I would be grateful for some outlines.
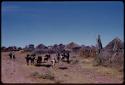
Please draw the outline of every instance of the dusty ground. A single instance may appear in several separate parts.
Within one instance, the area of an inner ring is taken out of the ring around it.
[[[77,57],[73,58],[73,57],[70,59],[73,61],[69,64],[68,64],[65,62],[61,63],[57,63],[55,67],[54,68],[50,67],[45,67],[41,66],[37,67],[33,65],[26,66],[25,58],[26,54],[25,53],[17,52],[16,53],[16,61],[10,60],[8,54],[8,52],[2,52],[2,56],[1,61],[2,61],[1,66],[1,71],[2,73],[1,78],[3,83],[122,83],[123,81],[123,72],[118,71],[117,69],[105,67],[100,66],[96,67],[95,68],[92,64],[92,58],[85,59]],[[48,72],[49,71],[53,74],[55,78],[53,80],[45,79],[33,76],[34,71],[35,72],[40,73],[44,73]],[[68,68],[69,69],[59,69],[60,66],[64,66]],[[74,63],[76,62],[72,63],[76,60],[78,60],[78,62]]]

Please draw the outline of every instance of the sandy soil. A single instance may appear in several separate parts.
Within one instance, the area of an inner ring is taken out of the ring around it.
[[[78,57],[73,57],[71,58],[72,62],[69,64],[65,62],[57,63],[54,68],[50,67],[46,67],[40,66],[39,67],[32,65],[27,66],[25,59],[26,53],[16,52],[16,60],[10,60],[8,54],[8,52],[2,52],[2,56],[1,61],[2,61],[1,66],[2,78],[2,83],[122,83],[123,81],[123,72],[118,71],[117,69],[105,67],[100,66],[96,67],[92,65],[92,60],[94,59],[90,58],[85,59]],[[34,72],[43,73],[47,73],[45,72],[49,71],[53,73],[55,78],[54,80],[45,79],[41,78],[35,77],[32,75]],[[59,69],[60,65],[61,66],[67,67],[67,69]],[[75,63],[71,63],[76,60],[79,62]]]

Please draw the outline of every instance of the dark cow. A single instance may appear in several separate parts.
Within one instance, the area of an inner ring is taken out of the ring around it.
[[[44,57],[44,61],[48,61],[50,58],[50,54],[46,54]]]
[[[11,51],[9,54],[10,59],[12,59],[12,55],[13,56]]]
[[[9,55],[10,59],[14,59],[15,61],[15,56],[14,52],[10,52]]]
[[[37,63],[38,64],[40,64],[42,61],[42,56],[38,56]]]
[[[68,63],[69,63],[69,56],[70,58],[69,52],[65,52],[67,53],[64,53],[63,57],[64,56],[62,59],[66,58]]]
[[[31,64],[34,64],[35,57],[36,55],[35,54],[31,54]]]

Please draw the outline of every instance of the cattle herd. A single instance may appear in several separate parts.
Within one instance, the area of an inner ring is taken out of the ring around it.
[[[66,60],[67,63],[69,63],[69,58],[70,56],[69,51],[63,50],[62,52],[58,52],[56,53],[56,57],[52,57],[50,53],[46,53],[43,57],[43,55],[36,55],[36,53],[27,53],[26,57],[25,58],[27,65],[32,64],[30,65],[38,64],[36,65],[41,65],[41,63],[46,63],[50,61],[52,66],[56,65],[54,64],[56,63],[60,63],[58,62]],[[15,60],[15,55],[14,51],[13,51],[9,53],[9,56],[12,61],[12,59]]]

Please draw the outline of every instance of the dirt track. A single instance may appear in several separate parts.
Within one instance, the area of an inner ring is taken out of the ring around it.
[[[13,61],[9,59],[8,54],[7,52],[3,52],[2,55],[1,62],[2,60],[1,70],[2,74],[1,78],[3,83],[122,83],[123,81],[123,73],[116,70],[116,69],[99,66],[100,67],[94,67],[92,64],[92,58],[85,59],[77,57],[77,58],[71,58],[73,61],[73,59],[75,60],[77,59],[78,61],[78,63],[73,64],[61,63],[57,63],[55,67],[56,68],[48,67],[50,68],[41,66],[39,67],[38,67],[31,65],[27,66],[25,60],[25,58],[26,54],[23,54],[19,52],[16,53],[16,61]],[[38,78],[37,78],[31,75],[35,72],[44,73],[48,71],[54,73],[54,75],[55,79],[53,80]],[[69,69],[65,69],[63,70],[58,67],[62,65],[65,66]]]

